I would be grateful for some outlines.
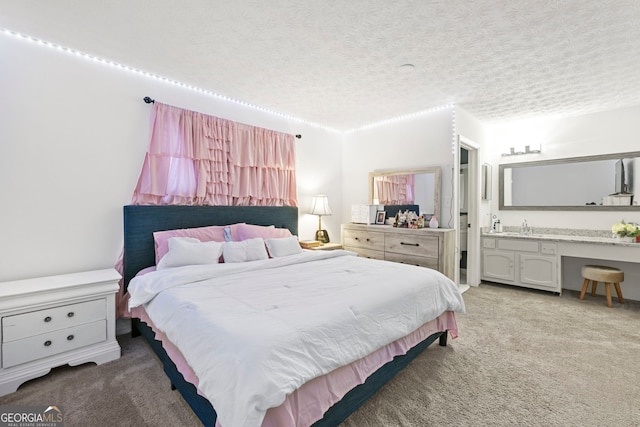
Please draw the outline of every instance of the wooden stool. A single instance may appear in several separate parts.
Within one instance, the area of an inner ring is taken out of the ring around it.
[[[611,289],[609,284],[613,283],[615,287],[620,304],[624,304],[624,302],[620,286],[620,283],[624,281],[624,272],[619,269],[607,266],[591,265],[586,265],[582,267],[582,277],[584,277],[584,281],[580,296],[580,300],[584,299],[588,286],[590,280],[592,283],[592,288],[591,295],[595,297],[598,282],[604,282],[607,301],[607,306],[612,307]]]

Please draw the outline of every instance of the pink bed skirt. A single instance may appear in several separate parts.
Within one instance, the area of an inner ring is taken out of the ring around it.
[[[452,338],[457,338],[458,332],[454,313],[447,311],[435,319],[427,323],[408,335],[385,346],[371,354],[348,365],[339,368],[325,375],[316,378],[306,383],[289,395],[282,405],[269,409],[266,414],[262,426],[267,427],[296,427],[309,426],[323,417],[324,413],[354,387],[363,383],[373,373],[396,356],[405,354],[410,349],[434,333],[448,331]],[[131,314],[149,325],[154,332],[157,340],[161,341],[163,347],[185,379],[197,387],[199,382],[197,377],[180,352],[161,332],[157,330],[142,307],[138,307],[133,309]]]

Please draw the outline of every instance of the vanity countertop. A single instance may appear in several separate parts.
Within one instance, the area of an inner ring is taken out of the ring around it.
[[[622,246],[636,246],[640,249],[640,243],[623,241],[612,237],[601,236],[602,233],[597,230],[592,230],[595,232],[590,235],[574,233],[578,230],[571,230],[572,234],[539,233],[534,230],[534,234],[522,234],[516,231],[507,231],[496,233],[483,232],[482,237],[529,239],[551,241],[574,243],[589,243]]]

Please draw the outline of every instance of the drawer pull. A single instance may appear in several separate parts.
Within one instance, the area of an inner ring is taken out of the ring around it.
[[[48,340],[44,342],[44,346],[48,347],[49,346],[53,343],[49,340]]]
[[[49,322],[53,319],[49,316],[48,316],[44,318],[44,322]]]
[[[74,312],[69,312],[67,315],[67,317],[71,318],[74,317]]]
[[[420,245],[417,243],[410,243],[400,242],[401,245],[413,246],[417,247]]]
[[[73,334],[68,336],[67,335],[67,340],[70,341],[74,339],[74,335]]]

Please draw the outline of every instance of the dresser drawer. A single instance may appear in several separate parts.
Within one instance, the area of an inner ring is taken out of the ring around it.
[[[380,251],[368,249],[353,247],[344,247],[344,249],[355,252],[359,255],[358,256],[372,259],[385,260],[385,255],[383,251]]]
[[[362,248],[366,249],[383,251],[385,238],[384,233],[361,230],[349,230],[345,229],[343,232],[343,247],[349,247]]]
[[[107,333],[106,320],[92,322],[73,327],[54,331],[9,342],[2,345],[2,368],[5,369],[14,366],[79,348],[107,340]]]
[[[413,265],[430,268],[438,271],[438,259],[436,258],[423,257],[403,254],[385,252],[385,260],[400,263]]]
[[[387,235],[385,241],[385,252],[389,253],[389,252],[437,259],[439,254],[438,242],[438,238],[434,236],[427,236],[407,234],[398,234],[396,235]]]
[[[8,316],[2,318],[2,342],[5,343],[36,335],[40,335],[45,333],[75,326],[99,320],[106,319],[106,299],[98,299],[96,300],[41,310],[16,315]]]

